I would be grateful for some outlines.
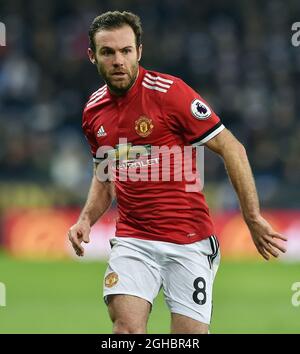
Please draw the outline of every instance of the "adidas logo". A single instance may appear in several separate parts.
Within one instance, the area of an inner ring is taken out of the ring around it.
[[[108,135],[107,134],[104,129],[104,128],[101,124],[101,126],[98,131],[97,133],[97,137],[100,137]]]

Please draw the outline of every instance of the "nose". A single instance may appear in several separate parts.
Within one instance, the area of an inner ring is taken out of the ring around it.
[[[114,57],[113,64],[114,67],[119,67],[124,65],[124,59],[122,53],[118,52],[116,52]]]

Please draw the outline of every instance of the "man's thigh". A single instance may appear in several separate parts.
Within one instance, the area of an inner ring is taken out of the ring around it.
[[[147,325],[149,314],[151,310],[151,304],[147,301],[141,298],[135,296],[127,295],[110,295],[107,300],[108,304],[108,309],[110,317],[114,325],[114,333],[119,334],[129,333],[133,334],[142,333],[146,333],[147,329]]]
[[[171,333],[174,334],[208,334],[209,329],[209,325],[205,323],[200,322],[191,318],[180,314],[175,313],[171,313]]]

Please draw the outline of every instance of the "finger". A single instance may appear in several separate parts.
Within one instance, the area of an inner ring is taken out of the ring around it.
[[[72,242],[72,244],[73,248],[78,256],[80,256],[84,254],[84,250],[82,246],[78,246],[76,243]]]
[[[82,234],[82,230],[80,228],[76,227],[72,227],[69,229],[69,233],[70,237],[74,238],[72,239],[79,238],[80,238]]]
[[[279,256],[278,252],[275,251],[271,245],[266,242],[267,241],[262,240],[264,249],[272,255],[273,257],[277,258]]]
[[[84,251],[84,250],[79,241],[77,238],[73,238],[73,236],[69,236],[69,239],[71,243],[73,248],[75,251],[77,255],[83,255]]]
[[[271,244],[271,245],[279,250],[283,253],[285,253],[287,251],[286,248],[279,244],[275,241],[271,238],[273,237],[267,236],[265,238],[268,243]]]
[[[83,235],[83,240],[85,243],[89,243],[90,242],[89,233],[87,232],[86,231]]]
[[[70,241],[72,241],[72,235],[71,230],[70,232],[69,230],[67,235]]]
[[[79,248],[75,249],[74,247],[76,255],[79,256],[79,257],[84,255],[84,249],[77,249]]]
[[[270,236],[273,238],[282,239],[280,240],[286,241],[288,240],[287,237],[279,233],[274,231],[275,232],[270,233]]]
[[[260,253],[263,257],[264,259],[268,261],[270,258],[268,254],[266,252],[262,251]]]
[[[69,238],[72,243],[76,245],[79,249],[83,249],[81,245],[81,240],[82,236],[76,231],[74,231],[70,230],[69,233],[70,234]]]
[[[73,246],[74,247],[82,252],[83,251],[83,247],[81,246],[81,242],[80,242],[76,239],[72,239],[71,242]]]
[[[264,259],[268,261],[269,260],[269,256],[264,252],[263,251],[259,251],[259,252],[262,256]]]
[[[256,247],[258,251],[262,256],[264,259],[269,260],[269,255],[265,252],[263,247],[259,245],[256,245]]]
[[[84,251],[76,251],[76,255],[80,257],[83,257],[84,253]]]
[[[79,235],[80,231],[76,230],[75,231],[72,227],[68,232],[68,237],[76,254],[79,256],[83,256],[84,254],[84,250],[82,246],[81,245],[81,240],[82,236]]]

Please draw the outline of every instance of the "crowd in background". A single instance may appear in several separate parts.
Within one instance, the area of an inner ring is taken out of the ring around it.
[[[233,132],[246,147],[261,198],[265,206],[294,207],[299,204],[300,182],[300,47],[293,47],[291,40],[293,22],[300,21],[300,0],[277,1],[244,1],[134,0],[62,0],[58,1],[20,0],[11,0],[0,3],[0,21],[6,24],[6,47],[0,47],[0,182],[26,181],[44,185],[55,185],[77,194],[84,199],[92,171],[91,158],[88,147],[81,130],[82,109],[89,95],[103,84],[95,68],[89,61],[85,52],[88,46],[88,27],[95,16],[108,10],[128,10],[136,13],[141,17],[144,31],[143,42],[144,47],[142,65],[147,68],[181,77],[207,100],[222,120],[225,126]],[[219,207],[236,206],[222,161],[210,152],[205,152],[205,183],[217,185]]]

